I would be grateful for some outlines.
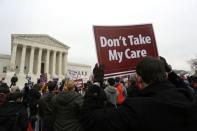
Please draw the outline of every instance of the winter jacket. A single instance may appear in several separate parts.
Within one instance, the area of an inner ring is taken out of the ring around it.
[[[41,98],[39,102],[39,113],[41,117],[45,117],[45,115],[47,115],[49,111],[50,113],[52,109],[51,108],[52,98],[56,95],[52,92],[47,92],[49,93],[44,94]]]
[[[28,96],[29,94],[28,98],[29,97],[28,99],[30,100],[28,101],[29,105],[31,114],[30,115],[31,117],[37,115],[38,111],[38,106],[39,100],[41,96],[41,95],[38,90],[37,90],[34,88],[32,88],[29,92]]]
[[[78,93],[73,91],[68,91],[70,92],[63,92],[55,96],[54,97],[52,100],[52,106],[53,115],[55,116],[54,121],[54,131],[82,131],[81,126],[79,122],[79,118],[80,108],[83,102],[82,96]]]
[[[41,116],[42,122],[42,129],[44,130],[51,131],[53,128],[53,118],[54,120],[52,113],[53,115],[52,110],[51,104],[52,102],[52,98],[56,95],[52,92],[47,92],[49,93],[44,94],[41,98],[39,102],[39,115]]]
[[[116,106],[117,103],[118,93],[115,87],[113,86],[107,86],[104,90],[106,94],[107,98],[107,101]]]
[[[178,88],[188,88],[186,84],[180,77],[181,76],[178,76],[175,72],[171,71],[173,72],[168,73],[168,80]]]
[[[28,119],[27,110],[25,106],[21,103],[19,103],[15,101],[7,101],[0,109],[0,131],[26,131],[27,127]]]
[[[88,106],[82,108],[86,108],[86,112],[84,109],[81,121],[83,128],[87,131],[92,131],[90,130],[99,131],[105,130],[114,131],[120,131],[118,130],[127,131],[186,131],[196,131],[197,114],[196,109],[197,111],[197,102],[190,91],[186,88],[177,88],[172,84],[168,81],[164,81],[158,82],[153,83],[141,91],[137,97],[131,97],[133,98],[128,97],[123,103],[116,108],[108,107],[103,106],[102,108],[91,108],[87,109]],[[84,98],[84,103],[86,100]]]
[[[118,104],[122,104],[126,97],[126,93],[122,84],[120,83],[119,83],[115,85],[118,92]]]

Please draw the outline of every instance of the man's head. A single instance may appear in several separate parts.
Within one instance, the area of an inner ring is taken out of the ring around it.
[[[107,80],[110,86],[114,86],[115,84],[115,79],[114,78],[110,78]]]
[[[1,83],[0,86],[0,93],[5,93],[6,94],[10,92],[8,85],[5,83]]]
[[[1,83],[0,86],[0,107],[6,102],[7,96],[9,93],[10,92],[9,89],[8,85],[5,83]]]
[[[195,75],[193,75],[191,79],[191,86],[196,89],[197,89],[197,76]]]
[[[49,92],[53,91],[56,87],[56,83],[52,81],[50,81],[47,83]]]
[[[120,78],[119,77],[115,77],[115,83],[119,83],[120,82]]]
[[[164,64],[161,60],[151,57],[145,57],[144,59],[137,64],[136,68],[137,76],[140,77],[141,81],[145,84],[148,85],[154,82],[158,81],[162,81],[166,79],[165,65]]]

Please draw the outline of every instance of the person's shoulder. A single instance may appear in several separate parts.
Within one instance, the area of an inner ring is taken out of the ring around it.
[[[61,96],[62,95],[63,95],[62,91],[61,93],[59,93],[53,96],[52,100],[50,101],[55,102],[56,102],[57,98]]]
[[[76,95],[76,98],[80,98],[78,99],[82,98],[82,95],[79,93],[75,91],[72,91],[72,93],[75,97]]]
[[[147,97],[143,97],[138,96],[134,97],[127,97],[123,103],[121,104],[124,106],[131,107],[135,108],[136,107],[145,105],[151,102],[152,102],[152,98]]]

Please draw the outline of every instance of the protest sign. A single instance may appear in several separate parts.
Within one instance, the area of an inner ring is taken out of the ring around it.
[[[99,64],[103,64],[104,66],[104,70],[105,76],[115,75],[120,74],[131,73],[135,71],[136,65],[139,61],[143,59],[144,57],[149,56],[157,57],[158,53],[154,34],[152,24],[145,24],[145,25],[123,26],[95,26],[93,27],[94,31],[96,47],[97,55]]]
[[[70,69],[68,69],[68,74],[67,74],[69,78],[69,79],[74,80],[78,79],[78,71]]]

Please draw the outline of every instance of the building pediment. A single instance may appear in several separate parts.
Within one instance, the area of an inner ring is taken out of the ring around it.
[[[63,48],[67,49],[71,48],[61,42],[48,35],[42,34],[13,34],[12,37],[12,41],[13,39],[17,39],[17,38],[29,41],[33,41],[39,43],[49,46],[53,47],[54,46],[59,48]]]

